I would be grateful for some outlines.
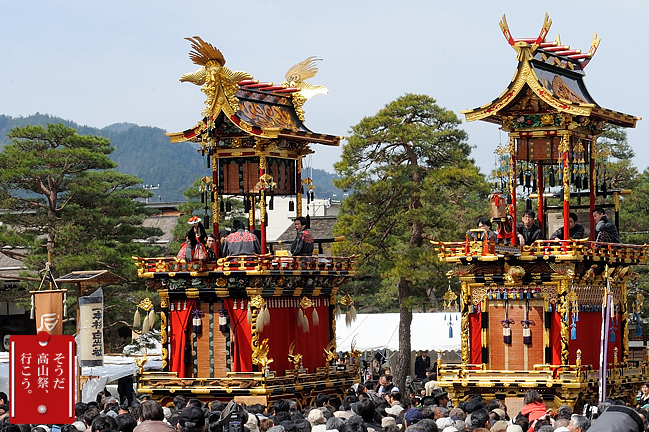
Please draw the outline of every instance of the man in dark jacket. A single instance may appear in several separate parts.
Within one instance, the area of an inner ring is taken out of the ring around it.
[[[569,223],[569,238],[574,239],[581,239],[585,237],[584,231],[584,227],[577,223],[578,217],[576,213],[570,212],[568,221]],[[561,226],[550,236],[550,240],[558,239],[559,240],[564,240],[564,228],[565,227]]]
[[[239,220],[234,220],[233,225],[233,232],[226,237],[224,251],[224,256],[252,255],[261,253],[261,249],[259,239],[252,233],[246,230],[244,223]]]
[[[595,222],[595,242],[614,243],[620,243],[620,240],[617,228],[613,222],[609,220],[603,208],[598,207],[593,210],[593,218]]]
[[[427,351],[420,351],[420,355],[416,357],[415,364],[415,376],[419,379],[425,379],[427,370],[430,366],[430,358]]]
[[[516,228],[518,240],[520,245],[532,245],[537,240],[543,240],[544,238],[543,231],[534,223],[535,215],[534,211],[530,210],[525,210],[522,217],[522,222],[517,224]]]

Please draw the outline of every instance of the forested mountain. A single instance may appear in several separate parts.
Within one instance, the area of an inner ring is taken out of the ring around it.
[[[160,188],[153,190],[157,201],[169,202],[186,200],[182,193],[198,178],[210,174],[210,170],[206,169],[204,160],[197,151],[197,144],[183,143],[171,144],[163,129],[127,123],[117,123],[101,129],[79,125],[72,121],[38,113],[28,117],[12,117],[0,114],[0,148],[10,141],[6,135],[12,128],[30,125],[45,125],[49,123],[62,123],[78,130],[79,134],[92,134],[109,138],[115,150],[110,157],[119,165],[117,171],[135,175],[142,179],[144,184]],[[333,175],[322,170],[313,168],[313,177],[317,198],[342,198],[342,192],[333,186]]]

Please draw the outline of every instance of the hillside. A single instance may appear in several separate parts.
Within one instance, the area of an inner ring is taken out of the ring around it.
[[[121,172],[138,176],[145,184],[160,188],[154,190],[155,200],[164,202],[183,201],[187,200],[182,194],[197,178],[211,174],[204,166],[204,160],[197,151],[197,145],[184,143],[180,144],[171,144],[163,129],[127,123],[117,123],[101,129],[79,125],[72,121],[38,113],[28,117],[12,117],[0,114],[0,149],[10,140],[5,136],[13,127],[52,123],[62,123],[74,128],[81,134],[92,134],[108,138],[115,149],[111,157],[118,165],[117,169]],[[313,177],[317,198],[332,198],[335,194],[339,200],[342,196],[342,192],[333,186],[334,175],[319,169],[313,169]]]

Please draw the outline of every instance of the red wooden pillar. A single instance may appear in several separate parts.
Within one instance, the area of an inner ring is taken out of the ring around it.
[[[512,215],[513,219],[512,226],[512,245],[514,246],[518,244],[517,233],[516,224],[517,226],[516,199],[517,176],[516,173],[516,142],[514,137],[510,135],[510,149],[511,164],[512,164],[510,172],[510,191]]]

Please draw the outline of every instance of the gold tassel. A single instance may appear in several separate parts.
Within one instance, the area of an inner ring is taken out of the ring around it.
[[[265,305],[262,310],[264,315],[263,316],[264,326],[266,326],[270,324],[270,315],[268,307]]]
[[[252,324],[252,311],[249,303],[248,302],[247,311],[247,320],[248,324]],[[259,316],[262,313],[263,309],[261,309],[259,315],[258,314],[257,325],[259,329]],[[262,322],[262,326],[263,328],[263,324]]]
[[[349,311],[345,314],[345,318],[346,326],[349,327],[350,327],[352,322],[351,323],[350,311]]]
[[[303,325],[303,329],[305,333],[309,333],[309,329],[310,330],[308,318],[303,313],[303,320],[304,318]]]
[[[357,315],[356,310],[354,306],[354,304],[353,303],[350,307],[349,311],[350,319],[352,322],[356,320]]]
[[[319,317],[316,309],[315,307],[313,308],[312,317],[313,325],[315,326],[319,326]]]
[[[150,311],[148,316],[149,320],[149,327],[150,329],[154,328],[157,316],[156,315],[155,310],[153,307]]]
[[[257,329],[258,333],[264,332],[263,331],[265,326],[263,314],[263,309],[261,309],[257,317],[256,324]],[[252,322],[252,314],[250,309],[248,309],[248,311],[250,318],[250,322]]]
[[[342,314],[341,312],[340,305],[336,305],[335,312],[334,310],[335,318],[340,318],[341,314]]]
[[[134,315],[133,326],[133,328],[139,328],[141,324],[141,315],[139,310],[140,309],[136,307],[136,311]]]
[[[150,327],[149,324],[149,319],[148,314],[144,319],[143,323],[142,324],[142,334],[144,334],[148,332]]]
[[[299,328],[302,328],[302,313],[301,309],[298,309],[297,316],[297,324]]]

